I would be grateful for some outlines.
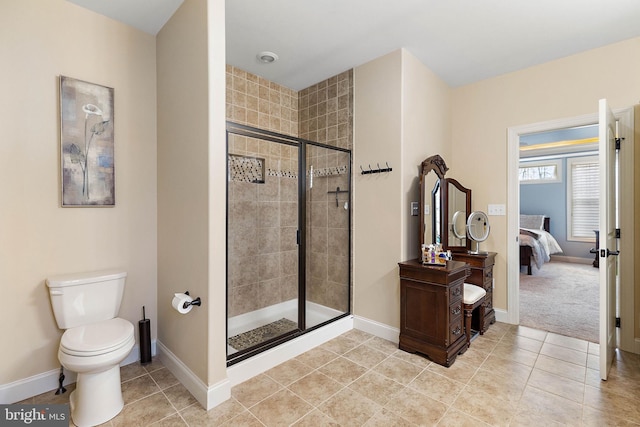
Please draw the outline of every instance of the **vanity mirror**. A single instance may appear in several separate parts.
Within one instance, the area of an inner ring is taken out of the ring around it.
[[[461,185],[457,180],[450,178],[444,178],[441,186],[443,187],[442,196],[443,214],[442,243],[444,248],[453,252],[467,252],[470,248],[470,242],[467,237],[466,226],[468,216],[471,212],[471,190]]]
[[[420,244],[442,244],[444,250],[450,250],[454,252],[467,252],[470,248],[470,242],[467,237],[466,228],[467,218],[471,211],[471,190],[466,188],[454,179],[444,177],[448,169],[444,160],[437,154],[424,160],[421,165],[420,182]]]
[[[490,229],[489,220],[488,216],[483,211],[475,211],[470,214],[466,226],[468,235],[470,239],[476,242],[476,250],[468,252],[471,254],[478,254],[485,255],[489,253],[485,251],[480,251],[480,242],[485,241],[488,237]]]

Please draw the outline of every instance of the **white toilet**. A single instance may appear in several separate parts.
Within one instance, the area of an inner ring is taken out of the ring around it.
[[[114,417],[121,411],[124,405],[121,388],[119,363],[127,357],[135,344],[134,327],[129,321],[117,317],[124,290],[126,273],[117,271],[104,271],[100,272],[53,277],[46,280],[55,317],[59,328],[66,330],[62,336],[58,353],[58,359],[65,368],[77,373],[76,388],[70,395],[71,416],[74,423],[80,427],[102,424]]]

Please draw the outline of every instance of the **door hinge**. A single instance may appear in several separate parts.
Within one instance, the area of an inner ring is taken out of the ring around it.
[[[615,325],[618,329],[619,327],[620,329],[621,319],[620,317],[616,317],[615,324]]]
[[[617,228],[615,231],[615,238],[621,238],[621,229]]]
[[[616,150],[620,150],[621,146],[621,142],[626,138],[622,138],[618,137],[619,138],[615,138],[615,148]]]

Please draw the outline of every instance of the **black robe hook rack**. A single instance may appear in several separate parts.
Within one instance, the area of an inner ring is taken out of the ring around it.
[[[364,169],[361,165],[360,167],[362,175],[389,172],[393,171],[391,170],[393,169],[389,166],[388,162],[385,162],[387,167],[385,168],[381,168],[378,162],[377,165],[377,169],[372,168],[370,164],[368,165],[368,169]]]

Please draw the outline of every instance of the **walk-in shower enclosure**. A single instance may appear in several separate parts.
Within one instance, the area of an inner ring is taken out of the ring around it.
[[[232,364],[349,314],[351,290],[351,151],[290,136],[227,122],[228,186],[227,191],[227,361]]]

